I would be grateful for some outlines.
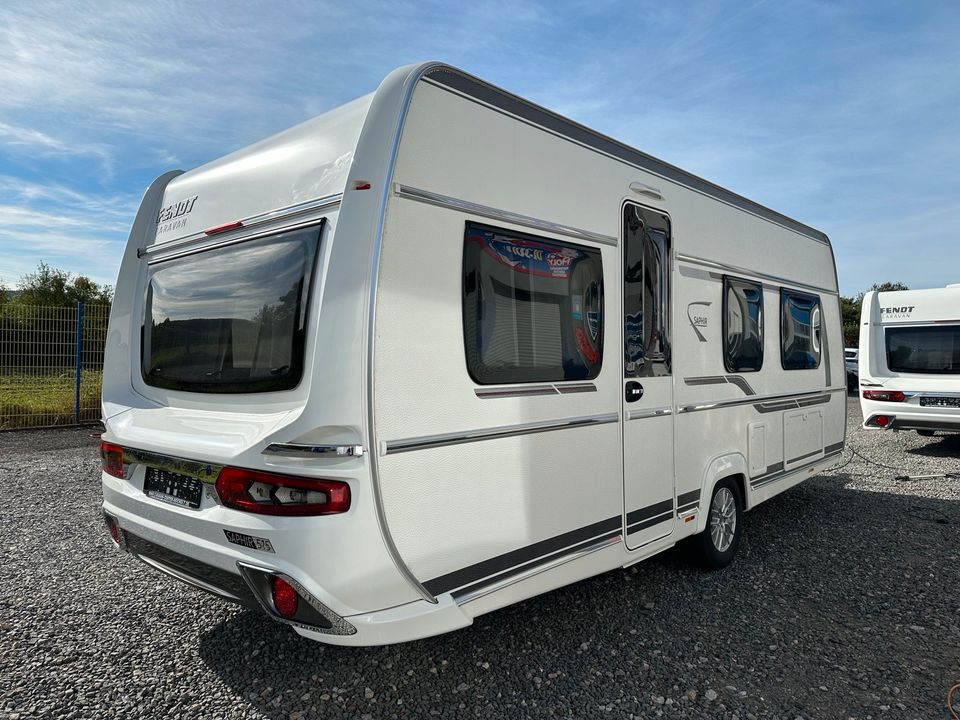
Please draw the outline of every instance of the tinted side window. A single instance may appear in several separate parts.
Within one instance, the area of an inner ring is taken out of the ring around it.
[[[601,257],[598,250],[488,226],[468,222],[465,232],[463,310],[466,358],[469,374],[479,384],[585,380],[595,378],[601,369],[603,342],[603,290]]]
[[[781,289],[781,337],[782,367],[787,370],[819,368],[821,352],[821,321],[822,315],[819,297],[785,289]]]
[[[727,277],[724,282],[723,334],[724,338],[724,362],[727,372],[759,371],[763,362],[763,301],[762,286],[758,283]]]

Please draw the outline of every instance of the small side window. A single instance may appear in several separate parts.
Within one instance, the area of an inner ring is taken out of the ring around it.
[[[819,297],[781,288],[781,337],[782,365],[785,370],[814,369],[819,367],[821,355],[821,321],[822,315]]]
[[[723,334],[724,340],[724,364],[727,372],[760,371],[763,361],[763,297],[761,285],[750,281],[725,277],[724,282]]]
[[[479,384],[538,382],[594,379],[600,372],[603,348],[603,278],[600,252],[595,249],[474,223],[467,223],[464,241],[463,317],[466,358],[469,375]]]

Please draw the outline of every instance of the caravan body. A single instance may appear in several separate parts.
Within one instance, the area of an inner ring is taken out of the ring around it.
[[[396,70],[373,94],[191,172],[164,174],[146,193],[123,260],[110,325],[103,395],[104,513],[116,542],[154,567],[227,599],[253,604],[312,639],[354,645],[398,642],[467,626],[478,615],[589,576],[639,561],[694,535],[714,567],[730,561],[742,528],[741,513],[830,465],[843,447],[845,427],[844,366],[835,266],[829,239],[817,231],[447,66],[428,64]]]
[[[915,430],[922,435],[931,435],[936,431],[960,432],[960,285],[950,285],[945,288],[883,292],[869,291],[863,297],[860,336],[859,369],[861,403],[865,428],[872,429]]]

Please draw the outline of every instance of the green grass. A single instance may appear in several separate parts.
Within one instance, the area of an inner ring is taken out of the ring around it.
[[[42,375],[12,374],[0,374],[0,430],[74,424],[75,381],[72,372],[51,371]],[[94,422],[100,419],[100,396],[102,371],[83,371],[81,378],[80,422]]]

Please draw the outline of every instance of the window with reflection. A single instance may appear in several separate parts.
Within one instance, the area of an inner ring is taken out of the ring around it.
[[[728,372],[760,371],[763,361],[763,298],[762,287],[759,283],[728,277],[724,277],[723,339],[724,365]]]
[[[537,382],[594,379],[601,369],[603,345],[603,278],[600,252],[595,249],[475,223],[466,223],[464,248],[463,315],[466,358],[469,375],[479,384]]]
[[[787,370],[812,369],[819,367],[821,355],[821,323],[822,315],[820,301],[817,296],[781,288],[781,341],[782,367]]]
[[[157,387],[203,393],[246,393],[286,390],[298,385],[303,369],[306,314],[312,275],[319,244],[320,225],[159,262],[150,266],[142,346],[142,372],[145,383]]]
[[[664,376],[671,374],[669,333],[670,249],[670,222],[666,215],[633,205],[624,207],[624,227],[623,234],[625,246],[624,295],[624,333],[625,377],[641,377]]]

